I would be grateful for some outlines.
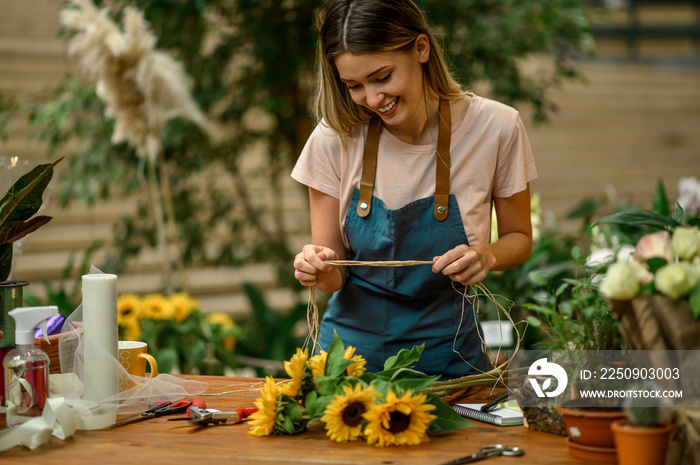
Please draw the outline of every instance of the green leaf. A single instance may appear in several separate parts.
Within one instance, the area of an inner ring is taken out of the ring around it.
[[[679,222],[671,218],[647,210],[639,209],[631,209],[625,211],[613,213],[602,218],[595,222],[592,226],[603,224],[610,224],[633,225],[645,226],[672,231],[675,227],[680,226]]]
[[[385,362],[384,367],[384,371],[393,370],[404,367],[407,367],[419,360],[421,356],[425,346],[424,344],[417,346],[413,346],[411,350],[406,349],[402,349],[394,356],[389,357]]]
[[[653,206],[652,210],[656,213],[663,216],[668,217],[670,213],[668,198],[666,192],[663,182],[660,179],[657,184],[657,189],[656,194],[653,200]]]
[[[434,382],[438,380],[439,376],[428,377],[423,373],[404,368],[398,371],[395,376],[391,381],[393,386],[398,388],[393,390],[399,395],[399,389],[403,392],[410,390],[413,392],[417,392],[429,386]]]
[[[700,281],[698,281],[691,290],[689,297],[689,302],[693,316],[696,320],[700,317]]]
[[[12,260],[13,256],[13,248],[12,244],[4,244],[0,246],[0,282],[7,280],[11,269]]]
[[[46,216],[38,216],[25,221],[17,220],[10,223],[0,231],[0,244],[10,244],[18,240],[39,228],[50,221],[53,218]]]
[[[18,179],[10,188],[4,197],[0,201],[0,230],[3,230],[10,223],[18,220],[25,221],[37,212],[41,206],[43,192],[48,185],[53,175],[53,167],[63,159],[61,158],[52,163],[39,165]]]
[[[432,393],[427,393],[428,401],[437,407],[430,413],[438,417],[432,421],[427,431],[429,433],[440,431],[443,432],[448,432],[465,427],[474,426],[473,424],[457,413],[454,409]]]
[[[176,350],[171,347],[167,347],[160,350],[156,353],[154,355],[158,363],[160,373],[170,373],[174,367],[179,367],[179,357]]]
[[[327,377],[337,377],[344,374],[346,368],[350,366],[353,362],[344,358],[344,353],[345,349],[341,340],[337,333],[334,330],[334,337],[328,349],[326,362],[325,373]]]
[[[530,325],[536,328],[541,326],[542,325],[542,321],[534,316],[528,315],[526,318],[526,319]]]
[[[185,358],[187,363],[194,367],[200,367],[203,365],[203,361],[206,355],[207,346],[205,340],[201,339],[197,339],[194,343],[188,346],[183,352]]]
[[[652,258],[647,260],[647,264],[649,265],[650,272],[654,274],[662,267],[668,263],[665,259],[656,257],[657,258]]]

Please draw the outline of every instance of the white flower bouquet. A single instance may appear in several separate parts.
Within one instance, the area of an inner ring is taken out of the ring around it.
[[[700,229],[696,226],[682,226],[676,228],[671,232],[664,230],[642,236],[638,243],[634,252],[610,265],[599,287],[600,291],[605,297],[615,300],[630,300],[642,293],[651,293],[658,292],[674,300],[688,298],[694,317],[700,316]]]
[[[599,286],[599,292],[607,299],[617,318],[620,331],[630,349],[641,350],[689,350],[700,349],[700,219],[692,208],[684,210],[679,201],[677,208],[671,212],[660,207],[652,211],[635,209],[614,213],[603,218],[593,225],[610,224],[629,230],[643,231],[634,247],[621,247],[622,253],[612,256]],[[665,196],[661,201],[656,205],[666,205]]]

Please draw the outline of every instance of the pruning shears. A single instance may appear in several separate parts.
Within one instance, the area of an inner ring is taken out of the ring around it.
[[[221,411],[214,409],[209,409],[193,406],[187,412],[188,417],[172,418],[167,420],[172,421],[187,420],[190,425],[201,425],[203,426],[211,424],[215,425],[223,423],[227,423],[234,424],[239,423],[256,411],[259,411],[257,407],[240,408],[233,411]]]

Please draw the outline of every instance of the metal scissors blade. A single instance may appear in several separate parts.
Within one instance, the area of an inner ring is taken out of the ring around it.
[[[187,408],[192,405],[192,401],[179,401],[175,403],[169,402],[164,402],[151,407],[140,415],[116,422],[110,427],[112,428],[144,420],[162,416],[182,413],[186,412]]]
[[[499,444],[495,444],[482,447],[479,452],[474,453],[468,456],[456,459],[452,461],[446,462],[440,465],[460,465],[470,463],[481,460],[486,459],[490,457],[503,455],[508,456],[519,456],[524,455],[524,451],[520,448],[516,446],[506,446]]]

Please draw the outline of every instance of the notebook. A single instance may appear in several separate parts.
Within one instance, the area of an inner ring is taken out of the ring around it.
[[[516,406],[509,406],[509,404],[499,404],[499,406],[489,412],[483,412],[480,410],[484,403],[472,404],[460,403],[451,405],[455,411],[464,417],[500,426],[523,425],[523,412]]]

